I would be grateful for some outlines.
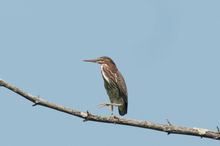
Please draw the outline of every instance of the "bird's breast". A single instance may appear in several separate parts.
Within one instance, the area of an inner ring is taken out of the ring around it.
[[[101,65],[101,72],[105,80],[109,83],[110,83],[110,81],[104,69],[105,65]]]

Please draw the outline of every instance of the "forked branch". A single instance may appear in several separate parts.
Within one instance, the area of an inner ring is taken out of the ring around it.
[[[34,96],[9,83],[5,81],[0,79],[0,86],[4,87],[16,93],[30,101],[34,103],[33,106],[39,105],[53,109],[62,112],[75,116],[82,118],[85,121],[93,121],[107,123],[112,123],[116,124],[125,125],[143,128],[155,130],[165,132],[168,134],[178,134],[196,136],[203,138],[209,138],[217,140],[220,140],[220,134],[219,129],[218,127],[216,132],[207,129],[199,128],[191,128],[176,126],[172,124],[171,124],[169,120],[167,120],[168,124],[159,124],[144,120],[129,119],[113,116],[101,116],[92,114],[87,111],[88,112],[81,112],[81,111],[70,108],[64,106],[49,102],[44,99],[39,97],[40,96]]]

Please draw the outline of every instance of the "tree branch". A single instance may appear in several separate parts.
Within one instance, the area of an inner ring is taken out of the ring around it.
[[[49,102],[44,99],[39,97],[40,96],[34,96],[9,83],[5,81],[0,79],[0,86],[4,87],[16,93],[30,101],[34,103],[33,106],[39,105],[53,109],[62,112],[75,116],[82,118],[85,121],[93,121],[107,123],[112,123],[116,124],[125,125],[143,128],[155,130],[165,132],[168,134],[178,134],[196,136],[203,138],[209,138],[213,139],[220,140],[220,135],[219,128],[217,128],[217,132],[206,129],[200,128],[191,128],[176,126],[172,125],[168,119],[167,120],[168,124],[158,124],[148,121],[144,120],[128,119],[123,118],[114,116],[101,116],[92,114],[87,111],[88,112],[83,112],[70,108],[64,106]]]

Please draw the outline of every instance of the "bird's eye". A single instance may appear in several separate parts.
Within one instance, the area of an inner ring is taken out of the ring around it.
[[[98,63],[101,64],[103,63],[103,60],[99,60]]]

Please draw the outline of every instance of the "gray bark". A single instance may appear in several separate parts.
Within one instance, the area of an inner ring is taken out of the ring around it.
[[[217,126],[217,131],[212,131],[207,129],[201,128],[191,128],[172,125],[167,119],[168,124],[159,124],[144,120],[129,119],[120,117],[112,116],[101,116],[93,114],[88,112],[84,112],[74,109],[60,105],[50,102],[38,96],[34,96],[11,84],[5,81],[0,79],[0,86],[4,87],[16,93],[30,101],[34,103],[33,106],[39,105],[42,106],[72,115],[80,118],[85,119],[82,121],[93,121],[106,123],[110,123],[124,125],[138,127],[142,128],[155,130],[163,132],[165,132],[168,134],[177,134],[186,135],[197,136],[203,138],[208,138],[218,140],[220,140],[220,132],[218,127]]]

